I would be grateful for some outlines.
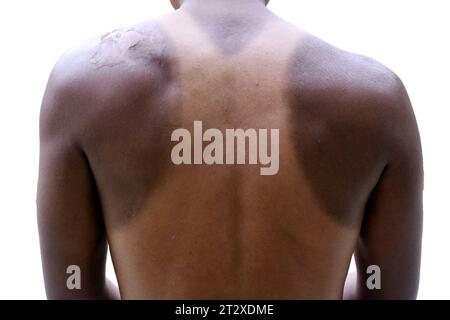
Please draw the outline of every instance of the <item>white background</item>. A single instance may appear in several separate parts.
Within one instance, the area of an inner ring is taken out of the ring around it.
[[[35,200],[38,159],[38,117],[40,104],[50,70],[57,59],[64,51],[96,35],[172,11],[169,0],[116,0],[38,0],[7,0],[0,3],[0,147],[0,299],[45,299],[35,213]],[[450,118],[450,82],[447,78],[450,74],[450,13],[447,0],[339,0],[273,0],[269,6],[274,12],[307,30],[342,48],[371,56],[394,70],[404,81],[414,106],[422,137],[425,165],[425,213],[422,270],[419,299],[450,299],[450,259],[448,246],[450,242],[450,194],[448,186],[450,179]],[[108,274],[114,276],[109,263]]]

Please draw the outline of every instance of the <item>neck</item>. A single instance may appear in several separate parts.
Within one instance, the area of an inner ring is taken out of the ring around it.
[[[258,8],[265,7],[266,3],[266,0],[184,0],[182,3],[182,7],[201,8],[212,8],[231,9],[254,8]]]

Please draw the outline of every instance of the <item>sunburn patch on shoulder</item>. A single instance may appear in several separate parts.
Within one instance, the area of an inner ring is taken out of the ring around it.
[[[260,165],[260,175],[264,176],[277,174],[279,170],[279,129],[270,129],[270,155],[269,152],[269,133],[268,129],[225,129],[224,134],[220,129],[210,128],[203,132],[203,125],[202,121],[194,121],[193,128],[193,138],[189,130],[182,128],[177,129],[172,132],[171,141],[178,142],[172,149],[171,156],[172,162],[176,165],[199,165],[203,164],[210,165],[232,165],[236,164],[241,165],[247,164],[254,165]],[[204,142],[208,143],[204,148]]]

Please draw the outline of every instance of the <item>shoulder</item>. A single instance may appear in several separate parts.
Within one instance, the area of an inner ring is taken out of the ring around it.
[[[65,53],[58,59],[51,72],[47,85],[41,106],[40,121],[40,130],[42,139],[50,139],[58,136],[60,141],[64,137],[70,137],[76,123],[79,122],[77,118],[80,113],[87,108],[86,106],[92,102],[93,98],[92,93],[96,92],[98,85],[97,76],[90,66],[89,57],[94,49],[94,43],[89,43],[70,50]]]
[[[97,37],[64,53],[55,64],[49,78],[41,109],[41,131],[58,134],[62,131],[66,135],[78,130],[90,120],[101,112],[116,105],[122,105],[149,90],[149,86],[157,86],[161,79],[162,68],[165,51],[164,39],[155,22],[147,22],[135,26],[113,31]]]
[[[402,81],[397,74],[384,65],[372,58],[340,49],[312,35],[308,35],[295,54],[294,65],[292,69],[293,82],[298,94],[298,105],[326,121],[335,129],[348,132],[352,131],[356,138],[358,135],[376,137],[376,143],[382,146],[390,156],[402,148],[398,146],[410,143],[417,143],[417,130],[415,117],[408,94]]]
[[[127,76],[137,76],[145,71],[155,71],[147,68],[154,64],[166,54],[164,37],[158,27],[158,23],[150,21],[133,26],[116,30],[96,37],[91,40],[64,53],[56,63],[50,75],[49,84],[53,88],[65,92],[73,90],[99,90],[105,82],[109,85],[116,80],[122,80]]]
[[[308,34],[300,44],[294,53],[292,67],[293,72],[292,75],[299,85],[311,92],[315,92],[327,90],[329,95],[338,94],[343,98],[348,97],[356,98],[356,95],[368,98],[380,97],[391,98],[403,94],[403,84],[399,77],[391,70],[376,60],[369,57],[343,50],[328,43],[314,36]]]

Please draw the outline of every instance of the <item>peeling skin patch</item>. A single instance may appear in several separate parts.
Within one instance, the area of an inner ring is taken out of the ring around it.
[[[111,67],[124,64],[128,66],[147,65],[153,62],[159,62],[164,55],[167,46],[166,46],[163,35],[156,24],[126,29],[121,29],[110,32],[100,37],[100,41],[96,45],[93,53],[90,59],[91,64],[96,68]]]
[[[113,37],[120,38],[120,34],[121,35],[119,31],[121,30],[117,29],[115,30],[107,33],[102,36],[101,37],[101,41],[105,41],[103,40]]]

